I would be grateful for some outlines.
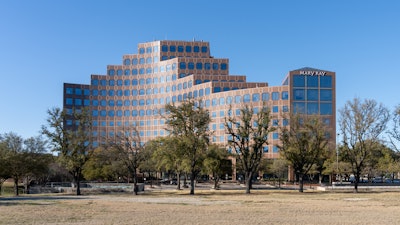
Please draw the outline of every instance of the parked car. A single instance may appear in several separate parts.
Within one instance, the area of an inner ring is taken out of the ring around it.
[[[383,183],[383,178],[381,177],[374,177],[372,180],[373,183]]]

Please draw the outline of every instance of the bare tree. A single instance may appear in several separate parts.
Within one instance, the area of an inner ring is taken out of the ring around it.
[[[374,100],[367,99],[363,101],[358,98],[356,98],[351,101],[348,101],[343,108],[339,111],[340,115],[339,124],[341,133],[340,134],[342,138],[342,145],[341,150],[345,156],[345,160],[351,164],[352,170],[355,177],[354,187],[354,191],[358,193],[358,185],[362,171],[365,169],[366,163],[371,155],[372,151],[378,146],[380,141],[379,138],[381,134],[385,131],[389,118],[389,110],[381,104],[379,104]]]
[[[268,108],[264,107],[255,114],[253,109],[250,105],[246,105],[240,109],[240,117],[236,118],[231,115],[225,118],[225,125],[226,133],[229,135],[228,140],[228,144],[237,153],[236,155],[240,168],[245,174],[246,193],[249,194],[251,189],[253,176],[258,171],[263,154],[263,146],[268,145],[268,136],[275,128],[271,126],[271,120],[270,111]]]
[[[320,159],[323,154],[328,148],[329,135],[327,135],[327,129],[318,116],[314,115],[294,114],[289,114],[289,126],[282,126],[280,138],[281,144],[279,147],[281,154],[290,164],[293,168],[295,174],[299,181],[299,192],[303,192],[304,182],[304,178]]]
[[[91,117],[87,108],[83,108],[78,110],[75,108],[70,116],[64,111],[59,108],[54,108],[48,111],[47,126],[42,126],[42,133],[48,137],[52,150],[59,153],[58,161],[67,169],[72,176],[76,185],[76,194],[81,195],[80,182],[82,178],[82,171],[85,164],[89,159],[93,153],[92,148],[92,122]],[[67,120],[72,120],[71,125],[66,124]]]
[[[393,126],[391,130],[389,132],[390,136],[389,137],[392,145],[394,149],[398,152],[400,152],[400,147],[398,146],[400,142],[400,105],[397,105],[395,108],[394,112],[393,110]]]

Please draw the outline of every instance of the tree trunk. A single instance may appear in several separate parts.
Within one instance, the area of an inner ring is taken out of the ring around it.
[[[214,189],[217,190],[218,188],[219,177],[218,174],[214,173],[213,178],[214,176]]]
[[[355,174],[354,189],[354,193],[358,193],[358,187],[360,176],[360,174],[358,173]]]
[[[299,192],[303,192],[304,190],[304,180],[303,179],[304,175],[303,174],[299,174]]]
[[[179,173],[177,173],[177,190],[180,190],[181,188],[181,174]]]
[[[18,178],[14,178],[14,194],[15,196],[19,196],[18,182]]]
[[[190,195],[194,195],[195,180],[195,177],[193,171],[192,172],[190,179]]]
[[[252,172],[246,172],[245,175],[245,180],[246,192],[244,193],[249,194],[250,194],[250,190],[252,185],[251,179],[252,181]]]
[[[76,195],[81,195],[80,184],[80,176],[78,172],[75,178],[76,188]]]
[[[133,191],[134,195],[138,195],[138,190],[137,179],[137,175],[135,171],[133,174],[133,183],[134,183],[133,187]],[[136,171],[136,167],[134,170]]]

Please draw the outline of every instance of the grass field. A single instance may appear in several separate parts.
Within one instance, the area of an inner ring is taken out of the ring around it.
[[[232,191],[198,190],[194,196],[190,196],[187,191],[164,190],[155,192],[146,192],[137,196],[122,193],[114,194],[103,194],[76,196],[70,195],[26,195],[18,197],[0,197],[0,224],[176,224],[296,224],[398,224],[400,220],[400,192],[370,192],[356,193],[308,192],[300,193],[296,191],[262,190],[253,191],[250,195],[243,194],[243,191]]]

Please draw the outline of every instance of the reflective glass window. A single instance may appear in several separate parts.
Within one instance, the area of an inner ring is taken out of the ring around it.
[[[237,95],[236,97],[235,95],[235,103],[237,104],[241,102],[241,96]]]
[[[320,114],[323,115],[332,115],[332,104],[330,103],[321,103],[320,106]]]
[[[272,92],[272,100],[279,100],[279,92]]]
[[[204,66],[205,70],[210,70],[211,68],[211,67],[210,63],[205,63]]]
[[[221,63],[221,70],[227,70],[227,64],[225,63]]]
[[[279,107],[277,106],[273,106],[272,109],[273,114],[274,113],[278,113],[279,111]]]
[[[132,63],[133,65],[137,65],[138,64],[138,60],[139,59],[136,58],[132,59]]]
[[[221,87],[214,87],[214,93],[216,93],[221,92]]]
[[[201,49],[202,54],[203,53],[207,53],[208,51],[208,50],[207,46],[202,46]]]
[[[152,47],[147,47],[146,49],[146,53],[151,53],[152,51]]]
[[[178,47],[178,52],[183,52],[184,51],[184,47],[180,45]]]
[[[124,96],[129,96],[130,94],[130,90],[124,90]]]
[[[304,87],[305,85],[305,76],[301,75],[294,75],[293,78],[293,86],[296,87]]]
[[[320,87],[323,88],[332,88],[332,76],[320,76]]]
[[[185,51],[189,53],[192,52],[192,47],[190,46],[186,46],[185,50],[187,50]]]
[[[307,114],[311,115],[312,114],[318,114],[318,103],[309,103],[311,102],[307,103]]]
[[[124,84],[125,86],[129,86],[130,85],[130,81],[131,80],[128,79],[124,80]]]
[[[225,105],[225,98],[223,97],[222,96],[219,100],[219,105]]]
[[[118,106],[122,106],[123,105],[122,100],[117,100],[116,105]]]
[[[146,80],[146,84],[151,84],[152,83],[152,79],[151,78],[147,78]]]
[[[281,98],[282,96],[282,100],[288,100],[288,98],[289,96],[287,91],[282,91],[281,96],[282,94]]]
[[[117,90],[116,93],[117,96],[122,96],[123,94],[122,90]]]
[[[252,96],[252,101],[254,102],[258,102],[260,99],[260,94],[258,93],[254,93]]]
[[[144,89],[140,89],[139,91],[139,95],[145,95],[145,90]]]
[[[305,103],[303,102],[294,102],[293,105],[293,112],[296,113],[300,113],[304,114],[305,112]]]
[[[107,91],[105,90],[101,90],[100,93],[101,96],[106,96],[107,95]]]
[[[321,89],[320,92],[320,100],[323,101],[332,101],[332,90],[330,89]]]
[[[94,89],[96,90],[92,90],[92,95],[94,96],[98,96],[98,90]]]
[[[182,69],[186,69],[186,63],[184,62],[180,62],[179,64],[179,68]]]
[[[202,70],[203,66],[203,64],[199,62],[197,63],[196,64],[196,69],[201,70]]]
[[[144,58],[140,58],[139,60],[139,64],[144,64],[145,63],[145,59]]]
[[[146,60],[146,64],[151,64],[152,62],[152,58],[151,57],[147,57]]]
[[[163,53],[164,52],[168,52],[168,46],[166,45],[162,45],[161,49]]]
[[[114,69],[110,69],[109,71],[108,69],[108,75],[112,76],[115,75],[115,70]]]
[[[204,95],[204,91],[205,90],[201,89],[199,91],[199,97],[202,97]]]
[[[108,116],[113,117],[115,115],[115,111],[113,110],[109,110],[108,112]]]
[[[113,90],[109,90],[108,93],[109,96],[114,96],[115,95],[115,91]]]
[[[130,71],[131,70],[128,69],[124,70],[124,75],[130,75]]]
[[[115,85],[115,81],[113,80],[109,80],[109,86],[114,86]]]
[[[316,89],[307,89],[307,100],[310,101],[318,101],[318,90]],[[304,99],[299,99],[302,100]]]
[[[307,76],[307,87],[318,87],[318,76]]]
[[[66,98],[66,105],[72,105],[73,103],[73,99],[71,98]]]
[[[194,69],[194,63],[193,62],[189,62],[188,65],[188,69],[192,69],[190,70]]]
[[[122,69],[118,69],[117,71],[117,75],[120,76],[124,73],[123,72]]]
[[[170,52],[176,52],[176,46],[172,45],[170,47]]]
[[[212,64],[213,70],[218,70],[219,68],[219,64],[218,63],[214,63]]]
[[[134,86],[138,85],[138,80],[137,79],[133,79],[132,82],[133,87]]]
[[[243,102],[246,103],[250,102],[250,94],[247,94],[243,95]]]
[[[117,80],[117,86],[122,86],[122,82],[123,84],[122,80],[118,79],[120,80]]]
[[[92,100],[92,105],[94,106],[98,106],[98,100]]]
[[[289,110],[288,106],[286,105],[284,106],[282,106],[282,111],[284,112],[288,112]]]
[[[124,102],[124,106],[130,106],[130,101],[129,100],[125,100]]]
[[[138,70],[136,69],[132,69],[132,75],[137,75],[138,74]]]
[[[139,54],[144,54],[145,53],[145,49],[143,48],[139,48]]]
[[[107,85],[107,81],[105,80],[100,80],[100,85],[102,86],[106,86]]]
[[[305,90],[303,89],[294,89],[293,92],[294,100],[305,100]]]
[[[210,88],[208,86],[205,90],[205,95],[209,95],[210,93]]]
[[[269,93],[262,93],[262,101],[268,101],[269,99]]]
[[[98,86],[98,79],[93,79],[91,83],[93,86]]]
[[[198,53],[200,49],[199,50],[199,46],[194,46],[193,48],[193,52]]]
[[[66,88],[66,94],[73,94],[73,88]]]
[[[115,104],[114,100],[109,100],[108,103],[109,106],[114,106]]]

